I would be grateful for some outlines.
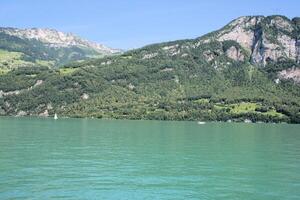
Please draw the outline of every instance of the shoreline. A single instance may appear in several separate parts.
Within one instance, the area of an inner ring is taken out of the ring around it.
[[[54,119],[54,115],[48,116],[49,117],[34,115],[19,116],[13,115],[1,115],[0,118],[4,117],[5,118],[26,118],[45,119],[53,119],[53,121],[58,121],[61,119],[78,119],[97,120],[117,121],[122,121],[120,120],[127,121],[151,121],[170,122],[192,122],[196,123],[200,126],[206,125],[210,123],[218,123],[237,124],[284,124],[295,125],[299,125],[300,123],[296,123],[278,122],[274,122],[254,121],[248,121],[247,119],[239,120],[234,120],[234,119],[223,121],[219,121],[191,120],[169,120],[149,119],[140,119],[120,118],[106,118],[86,117],[82,117],[62,116],[58,116],[58,119]]]

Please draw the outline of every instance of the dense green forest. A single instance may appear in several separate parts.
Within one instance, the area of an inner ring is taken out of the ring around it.
[[[68,64],[58,69],[51,69],[44,67],[17,68],[0,75],[0,115],[52,115],[56,112],[59,116],[127,119],[185,120],[220,121],[243,121],[247,119],[257,122],[277,122],[300,123],[300,85],[291,79],[281,79],[277,83],[278,72],[291,68],[300,68],[298,61],[283,57],[275,61],[269,59],[265,66],[257,66],[251,62],[251,53],[242,47],[237,41],[231,40],[222,41],[212,40],[207,43],[197,44],[207,38],[213,38],[216,32],[193,40],[184,40],[150,45],[139,49],[128,51],[120,55],[101,58],[84,62]],[[243,60],[230,58],[225,52],[232,47],[238,49],[243,56]]]

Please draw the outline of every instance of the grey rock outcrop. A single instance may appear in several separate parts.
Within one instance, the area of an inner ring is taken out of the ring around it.
[[[296,43],[296,55],[297,63],[300,63],[300,38]]]
[[[285,79],[292,79],[294,82],[299,83],[300,83],[300,69],[296,68],[290,68],[292,69],[281,70],[283,71],[279,72],[278,76],[280,77],[278,78]]]
[[[300,52],[300,41],[296,36],[299,31],[294,21],[282,16],[271,16],[267,17],[259,16],[247,16],[245,17],[241,17],[233,21],[218,32],[216,39],[221,42],[231,40],[238,42],[250,55],[250,61],[254,64],[262,66],[265,66],[268,61],[277,61],[281,58],[285,58],[299,62]],[[241,57],[237,56],[233,48],[230,48],[230,52],[226,52],[227,56],[235,60],[241,60]]]
[[[236,61],[244,61],[245,57],[239,48],[235,47],[236,46],[231,46],[230,48],[226,50],[226,55],[230,58]]]
[[[51,47],[69,47],[76,46],[88,48],[93,49],[100,52],[111,54],[120,52],[120,50],[107,47],[104,45],[89,41],[81,38],[71,33],[63,33],[63,32],[52,29],[44,28],[46,29],[38,28],[21,29],[17,28],[0,28],[0,33],[4,33],[13,36],[18,37],[24,39],[34,39],[46,44]]]

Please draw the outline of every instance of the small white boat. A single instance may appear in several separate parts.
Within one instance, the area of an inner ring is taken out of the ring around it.
[[[206,122],[200,121],[198,121],[197,124],[201,125],[206,124]]]
[[[55,112],[54,119],[57,120],[58,118],[58,117],[56,113]]]
[[[248,119],[246,119],[245,118],[244,123],[252,123],[252,121]]]

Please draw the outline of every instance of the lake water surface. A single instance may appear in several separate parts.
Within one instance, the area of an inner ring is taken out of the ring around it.
[[[262,200],[300,200],[300,125],[274,124],[210,123],[201,126],[194,122],[127,121],[117,120],[61,119],[57,120],[32,118],[6,118],[0,118],[0,199],[122,199],[209,199],[236,200],[241,199]]]

